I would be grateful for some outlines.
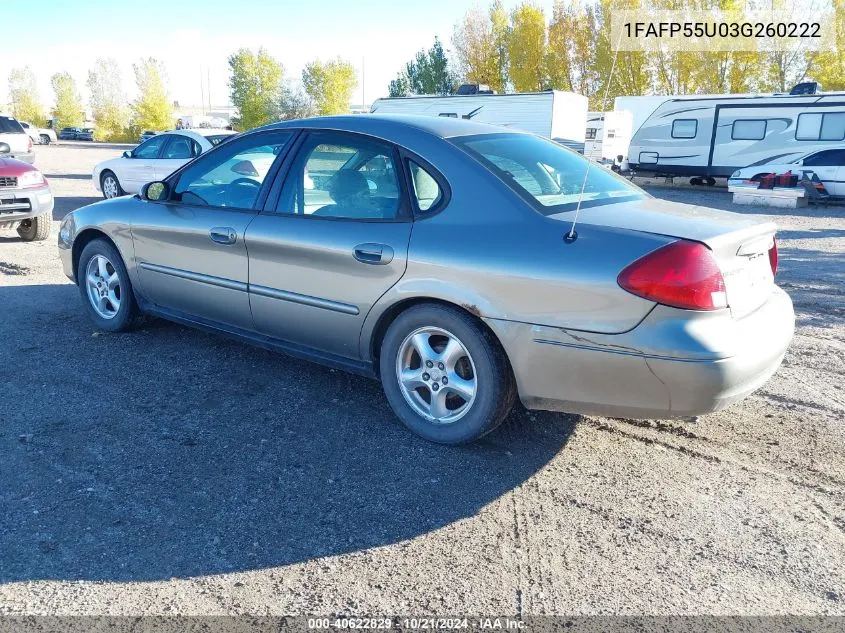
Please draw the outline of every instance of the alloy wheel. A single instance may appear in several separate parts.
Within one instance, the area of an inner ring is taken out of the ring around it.
[[[103,178],[102,188],[103,188],[104,197],[108,199],[118,197],[118,185],[117,181],[115,177],[111,175],[108,175]]]
[[[469,412],[475,400],[477,389],[477,376],[474,363],[466,347],[454,334],[436,327],[424,327],[411,332],[400,345],[396,363],[396,376],[403,396],[414,411],[428,421],[437,424],[452,424]]]
[[[105,256],[97,254],[90,259],[86,268],[86,285],[88,298],[96,313],[104,319],[113,319],[120,309],[121,301],[121,286],[117,271],[112,263]]]

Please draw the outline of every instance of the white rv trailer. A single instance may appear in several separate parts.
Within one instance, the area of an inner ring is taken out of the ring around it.
[[[455,95],[451,96],[418,96],[376,99],[371,106],[370,113],[413,114],[461,118],[508,127],[553,139],[577,150],[582,150],[585,137],[588,98],[571,92],[555,91],[546,91],[534,93]]]
[[[627,159],[632,130],[632,113],[625,110],[608,112],[588,112],[584,151],[585,157],[600,163],[618,165],[624,169]]]
[[[727,177],[737,169],[757,163],[786,161],[805,153],[826,148],[845,139],[845,92],[808,94],[754,94],[618,97],[615,101],[615,110],[630,110],[634,117],[634,131],[629,150],[630,169],[639,174],[703,177],[712,184],[714,177]]]

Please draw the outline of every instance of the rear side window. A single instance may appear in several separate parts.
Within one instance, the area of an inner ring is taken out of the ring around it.
[[[164,151],[162,158],[167,159],[188,159],[194,156],[192,144],[192,140],[186,137],[179,135],[172,135]]]
[[[767,124],[765,120],[737,120],[733,122],[731,139],[736,140],[762,140],[765,136]]]
[[[677,119],[673,121],[671,134],[672,138],[684,138],[688,139],[695,138],[697,131],[697,120],[693,119]]]
[[[429,172],[412,160],[409,160],[409,164],[413,187],[413,191],[417,206],[420,211],[427,211],[436,206],[443,199],[443,193],[440,186],[437,181]]]
[[[0,116],[0,133],[11,133],[13,134],[18,133],[22,134],[25,133],[23,128],[17,120],[11,117],[6,117]]]
[[[809,156],[803,160],[803,166],[845,166],[845,150],[827,150]]]

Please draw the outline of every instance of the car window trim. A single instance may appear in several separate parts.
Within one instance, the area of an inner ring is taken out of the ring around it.
[[[291,130],[287,128],[275,128],[238,136],[245,138],[255,135],[267,136],[280,133],[292,135],[292,143],[286,144],[285,149],[277,155],[267,175],[262,183],[258,194],[251,208],[235,207],[225,207],[203,204],[188,203],[181,201],[169,200],[155,201],[145,200],[151,204],[157,204],[176,205],[190,208],[209,209],[220,211],[230,211],[255,215],[260,212],[263,207],[269,187],[268,183],[277,171],[277,164],[287,159],[290,149],[296,139],[296,130]],[[196,161],[212,155],[223,144],[219,144],[205,151],[197,157],[191,159],[161,181],[170,187],[172,192],[183,172]]]
[[[400,148],[397,144],[383,138],[357,132],[330,128],[298,128],[301,133],[297,143],[291,149],[286,158],[285,164],[280,167],[276,175],[278,187],[274,181],[272,188],[273,195],[259,212],[263,215],[290,218],[299,218],[310,221],[335,221],[369,223],[402,223],[413,222],[414,216],[410,193],[408,189],[401,157]],[[285,184],[300,156],[304,145],[313,137],[337,135],[361,139],[367,142],[388,147],[391,149],[400,194],[396,217],[392,218],[359,218],[320,216],[292,213],[284,213],[277,210]]]

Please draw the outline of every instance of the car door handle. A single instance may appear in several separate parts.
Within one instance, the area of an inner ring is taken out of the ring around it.
[[[209,235],[211,240],[217,243],[224,244],[235,244],[237,237],[237,235],[234,229],[227,227],[215,227],[210,230]]]
[[[390,263],[394,256],[394,252],[391,247],[383,244],[373,243],[364,243],[356,246],[353,251],[353,255],[356,260],[362,263],[377,265],[384,265]]]

